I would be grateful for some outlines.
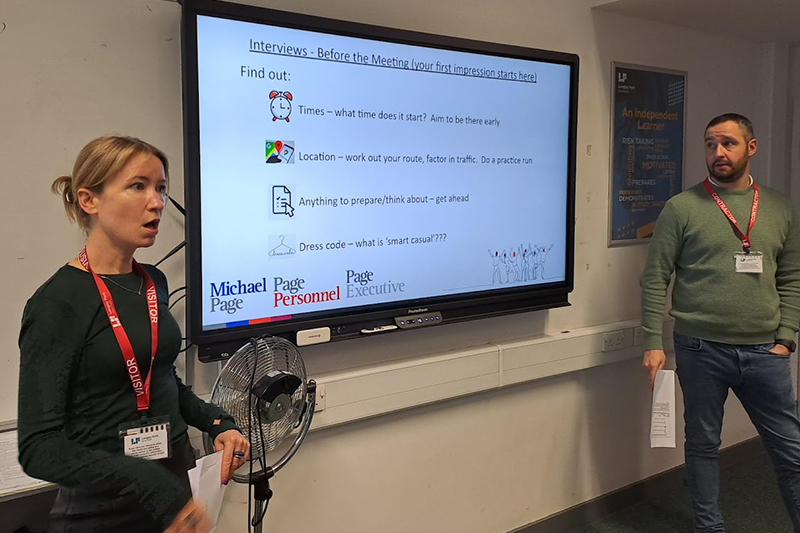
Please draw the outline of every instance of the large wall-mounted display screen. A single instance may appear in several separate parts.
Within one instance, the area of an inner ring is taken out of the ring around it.
[[[566,304],[572,282],[576,106],[578,58],[573,55],[394,30],[217,2],[184,1],[184,81],[189,261],[187,268],[191,339],[201,346],[201,357],[212,358],[216,347],[203,352],[203,347],[267,332],[293,337],[300,331],[324,327],[335,340],[383,326],[399,326],[399,317],[439,313],[431,321],[442,322]]]

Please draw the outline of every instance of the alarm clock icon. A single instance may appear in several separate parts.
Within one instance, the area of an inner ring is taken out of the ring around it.
[[[269,95],[271,101],[270,104],[270,109],[273,115],[273,121],[282,120],[289,122],[289,118],[292,108],[291,102],[293,98],[290,92],[271,91]]]

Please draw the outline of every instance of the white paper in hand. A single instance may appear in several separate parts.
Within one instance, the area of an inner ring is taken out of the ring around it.
[[[675,425],[675,373],[671,370],[661,370],[657,372],[654,386],[651,415],[650,442],[651,448],[661,447],[676,448]]]
[[[188,471],[188,475],[193,496],[196,502],[205,508],[213,528],[216,528],[217,523],[226,487],[221,482],[222,451],[197,459],[196,467]]]

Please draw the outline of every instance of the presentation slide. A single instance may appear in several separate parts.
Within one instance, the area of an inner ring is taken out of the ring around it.
[[[565,280],[570,68],[566,65],[406,45],[201,16],[197,18],[200,139],[200,191],[204,330],[270,322],[354,307],[556,282]]]

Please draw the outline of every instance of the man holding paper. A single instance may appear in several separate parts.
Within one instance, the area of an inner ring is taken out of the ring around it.
[[[744,116],[726,113],[711,120],[705,131],[705,154],[709,175],[703,182],[671,198],[664,207],[656,226],[642,278],[642,322],[645,346],[643,365],[652,389],[657,372],[665,366],[666,358],[662,342],[663,315],[670,276],[675,273],[670,314],[675,318],[674,339],[678,375],[685,401],[685,458],[695,518],[695,533],[726,531],[718,505],[719,483],[718,453],[725,400],[730,388],[737,395],[762,439],[774,463],[782,495],[796,532],[800,532],[800,421],[797,417],[789,363],[800,321],[800,231],[797,214],[789,197],[754,182],[750,172],[750,159],[758,149],[751,122]]]

